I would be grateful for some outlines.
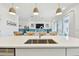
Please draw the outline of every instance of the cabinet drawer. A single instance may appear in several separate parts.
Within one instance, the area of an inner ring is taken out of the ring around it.
[[[67,48],[67,55],[70,56],[79,56],[79,48]]]
[[[8,48],[0,48],[0,56],[14,56],[14,49]]]
[[[53,49],[16,49],[16,55],[19,56],[64,56],[65,54],[65,49],[63,48],[64,49],[56,48],[58,49],[54,48],[56,49],[51,48]]]

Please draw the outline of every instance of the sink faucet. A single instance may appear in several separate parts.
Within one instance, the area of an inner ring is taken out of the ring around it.
[[[41,35],[39,31],[39,37],[40,39],[42,35],[43,37],[42,33]],[[40,26],[40,30],[43,30],[43,26]]]
[[[42,35],[39,33],[39,37],[40,39]]]

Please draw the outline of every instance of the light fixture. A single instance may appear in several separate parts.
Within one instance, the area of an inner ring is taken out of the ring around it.
[[[33,15],[38,15],[39,13],[39,11],[37,7],[35,6],[33,10]]]
[[[62,9],[60,8],[60,4],[58,4],[58,7],[56,11],[56,15],[61,15],[62,13]]]
[[[16,15],[16,9],[13,4],[12,5],[9,9],[9,14]]]

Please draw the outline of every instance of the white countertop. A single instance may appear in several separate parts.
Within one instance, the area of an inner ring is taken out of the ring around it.
[[[79,47],[79,39],[78,38],[74,38],[72,37],[66,38],[62,36],[43,36],[40,38],[48,39],[52,39],[58,43],[59,44],[25,44],[23,43],[29,39],[35,38],[33,39],[37,38],[37,39],[40,37],[36,36],[12,36],[10,37],[0,37],[0,48],[57,48],[62,47],[62,48],[66,47],[64,48],[69,47]]]

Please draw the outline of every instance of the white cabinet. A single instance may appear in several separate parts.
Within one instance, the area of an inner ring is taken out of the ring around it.
[[[38,49],[16,49],[16,56],[65,56],[65,49],[63,48],[53,48],[49,49],[51,48],[45,49],[40,48]]]
[[[67,56],[79,56],[79,48],[67,48]]]

